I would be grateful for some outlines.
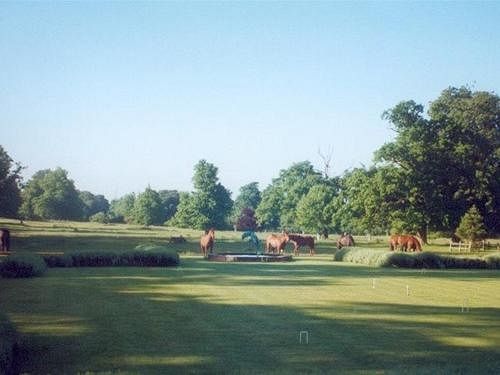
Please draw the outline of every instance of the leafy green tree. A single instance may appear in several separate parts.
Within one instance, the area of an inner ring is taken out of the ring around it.
[[[22,216],[29,219],[79,220],[84,217],[83,203],[76,189],[73,181],[68,178],[68,173],[64,169],[58,168],[54,170],[47,169],[39,171],[33,175],[24,188],[22,192],[22,198],[23,202],[20,211]]]
[[[460,218],[472,203],[485,208],[485,220],[490,231],[498,230],[498,199],[500,191],[500,101],[498,95],[482,92],[471,92],[467,87],[445,89],[438,99],[431,103],[427,119],[423,115],[423,107],[412,101],[402,102],[392,109],[384,113],[384,117],[392,124],[396,134],[395,140],[382,146],[376,153],[376,161],[398,168],[398,183],[402,188],[401,196],[397,199],[404,204],[404,210],[400,210],[400,220],[406,226],[417,227],[425,242],[428,227],[432,229],[450,229],[456,226]]]
[[[200,229],[205,229],[212,227],[220,229],[228,227],[228,219],[233,203],[231,199],[230,193],[223,185],[219,183],[217,175],[218,169],[213,164],[209,163],[205,160],[201,160],[195,165],[193,179],[194,191],[190,194],[181,194],[178,208],[176,213],[168,225],[175,225]]]
[[[249,207],[247,207],[242,209],[240,215],[237,220],[235,226],[236,224],[236,229],[242,231],[254,231],[256,230],[258,225],[255,217],[255,213],[253,209]]]
[[[483,218],[480,212],[474,204],[464,215],[461,220],[456,232],[458,236],[469,241],[473,243],[486,237],[486,231],[484,225]]]
[[[261,194],[258,188],[258,182],[253,182],[248,184],[241,187],[238,195],[234,202],[232,211],[231,216],[231,223],[236,225],[243,213],[243,210],[250,209],[254,213],[261,200]]]
[[[90,192],[86,191],[80,191],[79,196],[83,203],[84,218],[87,219],[99,212],[108,213],[110,205],[106,198],[102,195],[95,195]]]
[[[174,190],[159,190],[158,193],[160,197],[162,204],[163,211],[163,215],[162,221],[165,222],[172,218],[175,214],[180,200],[180,196],[178,191]]]
[[[133,210],[136,198],[135,193],[129,193],[118,199],[112,200],[110,206],[109,215],[112,222],[124,222],[129,223],[133,222],[133,216],[134,218]]]
[[[333,207],[332,203],[336,192],[331,186],[324,184],[318,184],[320,185],[315,185],[302,197],[297,206],[297,224],[303,229],[309,232],[316,233],[320,233],[326,236],[332,229],[332,225]]]
[[[163,224],[164,220],[162,201],[160,195],[154,190],[149,187],[147,187],[145,191],[137,196],[135,200],[134,205],[132,210],[134,222],[147,226],[152,225],[158,225]]]
[[[297,213],[296,209],[299,201],[314,185],[326,182],[320,172],[315,171],[310,162],[306,161],[292,165],[289,169],[281,170],[279,177],[273,180],[272,184],[265,189],[262,194],[262,199],[256,210],[256,216],[261,226],[266,228],[273,229],[283,228],[294,229],[299,227],[296,217]]]
[[[18,211],[21,204],[20,184],[21,180],[20,173],[23,167],[18,163],[14,163],[2,146],[0,146],[0,217],[10,217],[12,218],[17,217]]]

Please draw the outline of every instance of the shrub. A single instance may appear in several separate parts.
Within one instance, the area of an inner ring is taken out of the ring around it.
[[[34,254],[16,254],[8,257],[0,264],[0,276],[7,278],[19,278],[39,276],[43,275],[47,267],[46,264],[41,256]]]
[[[108,224],[111,220],[109,216],[104,212],[99,212],[89,217],[89,221],[91,222],[95,222],[103,224]]]
[[[485,258],[459,257],[447,255],[442,255],[429,252],[410,253],[400,252],[384,252],[379,250],[352,248],[343,248],[334,252],[334,261],[342,261],[382,267],[421,268],[441,269],[445,268],[468,269],[500,269],[500,253],[488,255]]]
[[[16,373],[15,368],[15,357],[18,345],[18,335],[12,323],[9,321],[7,317],[0,313],[0,374],[12,374]]]
[[[179,265],[179,258],[178,254],[164,251],[161,247],[156,246],[147,251],[141,250],[137,250],[129,252],[107,252],[103,251],[85,252],[74,252],[59,256],[57,255],[46,256],[45,260],[49,267],[110,267],[123,266],[146,267],[160,267],[175,266]]]

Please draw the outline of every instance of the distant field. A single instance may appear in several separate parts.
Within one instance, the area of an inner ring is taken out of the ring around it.
[[[392,373],[445,374],[452,373],[497,374],[500,363],[500,272],[489,270],[413,270],[374,268],[332,261],[333,239],[319,242],[318,257],[301,256],[291,263],[210,263],[199,257],[197,241],[201,232],[158,227],[147,229],[125,225],[102,225],[83,223],[27,223],[23,226],[8,222],[14,233],[14,250],[22,252],[58,252],[72,250],[126,250],[145,243],[165,244],[170,236],[184,235],[190,242],[182,245],[167,245],[181,252],[181,266],[176,268],[91,268],[49,269],[44,277],[29,279],[0,279],[0,308],[13,322],[21,335],[21,372],[37,374],[82,373],[90,372],[148,374],[159,373],[277,373]],[[248,245],[240,240],[241,233],[217,232],[217,250],[243,250]],[[360,246],[377,246],[373,240]],[[385,239],[380,238],[378,246],[385,247]]]
[[[101,249],[110,250],[130,250],[141,244],[149,243],[166,246],[183,254],[194,255],[199,253],[198,241],[203,231],[177,228],[152,226],[147,228],[141,226],[124,224],[103,224],[83,222],[59,222],[55,221],[47,222],[25,221],[23,225],[16,220],[0,219],[0,227],[9,227],[12,232],[12,247],[14,251],[45,252],[63,252],[73,250],[97,250]],[[241,232],[225,231],[216,231],[216,246],[218,251],[239,251],[248,247],[247,243],[241,240]],[[358,246],[363,247],[388,249],[387,236],[354,236]],[[338,235],[332,234],[329,239],[317,241],[317,253],[322,254],[332,254]],[[438,252],[448,252],[448,239],[431,239],[429,245],[424,246],[424,250]],[[173,236],[179,236],[183,236],[188,240],[188,244],[169,244],[168,239]],[[495,251],[500,244],[500,239],[488,239],[490,246],[489,250]],[[256,233],[260,239],[264,240],[268,233]],[[294,247],[290,244],[286,246],[289,252]]]

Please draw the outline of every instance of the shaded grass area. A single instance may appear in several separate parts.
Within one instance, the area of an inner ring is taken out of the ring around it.
[[[291,264],[226,264],[205,262],[198,257],[185,257],[178,269],[132,269],[128,268],[50,269],[46,277],[36,280],[0,280],[0,305],[21,333],[21,371],[31,373],[73,373],[89,371],[119,371],[133,373],[337,373],[381,372],[398,373],[496,373],[500,365],[500,297],[497,292],[500,284],[498,271],[425,271],[384,269],[334,263],[322,256],[313,259],[305,257]],[[302,329],[309,331],[309,344],[299,344],[299,333]]]

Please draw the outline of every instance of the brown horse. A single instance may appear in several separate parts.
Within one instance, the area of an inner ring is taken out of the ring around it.
[[[355,246],[355,242],[352,236],[348,233],[344,233],[337,241],[337,248],[340,249],[343,247],[346,247]]]
[[[10,231],[7,229],[4,228],[0,229],[0,251],[3,251],[8,252],[10,249]]]
[[[409,235],[392,235],[389,240],[390,249],[391,251],[399,249],[405,252],[409,250],[413,251],[422,251],[421,244],[417,237]]]
[[[206,257],[208,253],[208,252],[212,253],[215,240],[215,231],[212,227],[211,229],[207,230],[204,235],[203,234],[200,240],[200,245],[201,253]]]
[[[293,243],[294,245],[294,255],[299,255],[299,250],[301,246],[305,246],[309,247],[309,255],[312,256],[315,254],[315,249],[314,238],[311,236],[304,236],[300,235],[290,234],[289,237],[289,241]]]
[[[266,239],[266,252],[270,253],[272,249],[273,252],[283,253],[286,244],[289,240],[289,236],[287,232],[283,232],[283,233],[278,235],[274,234],[269,235]]]

